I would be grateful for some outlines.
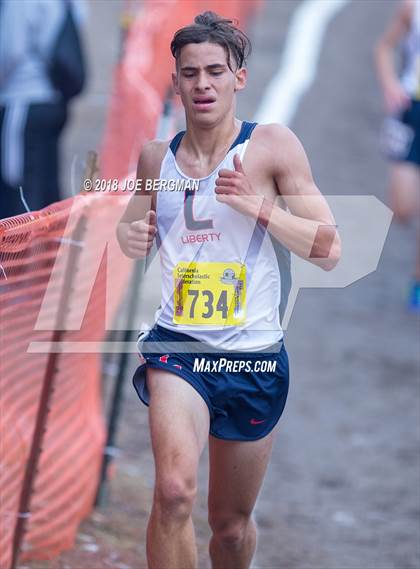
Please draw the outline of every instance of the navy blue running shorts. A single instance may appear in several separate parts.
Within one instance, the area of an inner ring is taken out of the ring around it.
[[[201,343],[185,334],[169,330],[156,325],[142,341],[140,358],[142,362],[134,374],[133,384],[143,404],[149,405],[149,392],[147,387],[146,374],[147,368],[162,369],[178,376],[189,383],[201,396],[208,406],[210,417],[210,435],[224,440],[249,441],[260,439],[269,434],[278,422],[284,409],[287,397],[289,384],[289,366],[287,353],[283,341],[275,345],[275,351],[253,352],[201,352],[189,348],[189,343],[194,349],[194,342],[200,351]],[[173,348],[176,341],[182,349]],[[165,344],[170,348],[166,353]]]
[[[386,157],[393,161],[402,162],[408,162],[420,166],[420,101],[413,100],[408,108],[400,113],[400,115],[395,117],[389,117],[385,120],[382,135],[381,145]]]

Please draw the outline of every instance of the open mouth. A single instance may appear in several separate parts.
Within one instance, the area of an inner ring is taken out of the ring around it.
[[[204,109],[210,107],[215,101],[215,99],[211,97],[198,97],[193,99],[193,103],[196,108],[200,108]]]

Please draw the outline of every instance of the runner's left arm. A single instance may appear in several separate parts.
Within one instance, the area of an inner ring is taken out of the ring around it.
[[[331,270],[337,265],[341,254],[341,243],[335,220],[326,200],[319,190],[314,181],[308,159],[302,145],[294,133],[287,128],[276,125],[268,125],[268,137],[272,139],[272,148],[284,148],[288,150],[277,157],[277,152],[273,160],[273,176],[279,192],[287,206],[288,212],[276,204],[271,210],[265,203],[262,212],[271,234],[297,255],[319,266],[325,270]]]
[[[403,88],[397,73],[395,62],[395,51],[397,47],[409,31],[415,7],[413,0],[403,0],[399,4],[395,13],[384,32],[375,46],[374,55],[374,60],[378,79],[382,89],[386,111],[391,114],[396,113],[409,106],[410,102],[410,98]]]
[[[234,159],[235,171],[223,171],[216,183],[217,199],[246,215],[253,217],[263,223],[271,234],[293,253],[326,270],[332,270],[340,260],[341,244],[333,215],[326,201],[315,184],[305,151],[296,136],[288,129],[279,125],[261,125],[259,129],[271,157],[267,167],[270,171],[266,173],[275,181],[279,193],[290,211],[281,208],[280,201],[273,203],[257,192],[251,185],[243,169],[238,156]],[[285,149],[280,153],[272,152],[273,148]]]

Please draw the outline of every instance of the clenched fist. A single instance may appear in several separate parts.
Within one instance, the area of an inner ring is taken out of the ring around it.
[[[143,219],[129,223],[126,235],[126,247],[128,255],[133,258],[145,258],[149,253],[153,243],[153,241],[157,232],[156,223],[156,214],[153,210],[149,210]]]
[[[259,218],[264,202],[264,197],[253,190],[248,178],[243,169],[239,154],[235,154],[233,160],[234,170],[222,169],[218,171],[218,177],[215,182],[215,192],[217,201],[221,202],[246,215]]]

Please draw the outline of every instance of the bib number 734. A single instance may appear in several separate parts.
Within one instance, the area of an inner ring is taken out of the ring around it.
[[[246,314],[246,267],[239,263],[197,262],[181,262],[176,265],[173,273],[174,281],[174,311],[173,322],[179,324],[220,326],[241,324],[245,320]]]

